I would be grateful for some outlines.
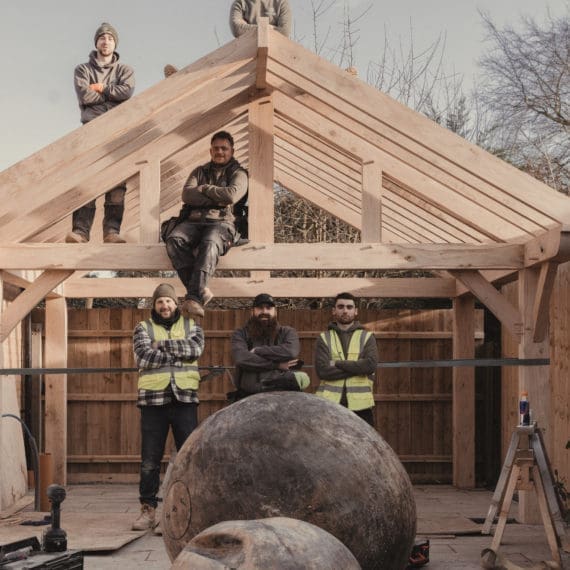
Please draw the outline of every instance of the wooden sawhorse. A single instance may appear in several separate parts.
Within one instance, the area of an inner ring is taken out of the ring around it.
[[[496,554],[499,548],[509,513],[515,489],[527,491],[535,490],[547,539],[554,561],[562,568],[560,549],[565,541],[564,525],[554,487],[552,473],[543,442],[542,434],[536,423],[530,426],[518,426],[514,430],[502,469],[482,531],[483,535],[489,535],[497,512],[500,514],[490,549]]]

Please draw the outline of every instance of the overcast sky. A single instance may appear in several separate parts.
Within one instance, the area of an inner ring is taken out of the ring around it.
[[[0,35],[1,65],[0,110],[0,171],[47,145],[79,126],[79,111],[73,87],[73,68],[86,60],[93,47],[93,33],[102,21],[108,21],[117,28],[119,36],[118,51],[123,61],[135,68],[137,94],[162,79],[162,68],[167,63],[185,66],[232,39],[228,23],[230,0],[96,0],[0,0],[0,16],[2,31]],[[468,85],[477,70],[477,60],[482,51],[483,31],[478,10],[486,11],[498,25],[516,24],[522,14],[542,19],[548,7],[554,16],[564,13],[570,0],[314,0],[314,4],[321,2],[335,4],[319,21],[323,37],[330,27],[328,46],[334,46],[341,34],[344,6],[348,4],[353,19],[367,6],[373,6],[357,26],[360,38],[356,48],[356,61],[361,77],[365,77],[369,62],[379,59],[386,28],[393,44],[410,36],[411,26],[416,48],[426,47],[442,34],[446,37],[446,64],[457,72],[464,74]],[[310,0],[290,0],[294,16],[294,38],[307,47],[312,47],[312,13]]]

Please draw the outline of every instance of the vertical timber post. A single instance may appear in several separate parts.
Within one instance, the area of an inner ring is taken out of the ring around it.
[[[518,356],[522,359],[529,358],[549,358],[549,335],[545,333],[545,338],[540,342],[534,342],[535,319],[534,308],[540,273],[540,268],[528,268],[519,271],[518,290],[518,302],[523,324]],[[522,366],[518,368],[519,384],[519,393],[524,390],[528,392],[533,418],[537,423],[543,434],[547,451],[552,445],[552,424],[550,416],[551,404],[551,390],[549,380],[549,366]],[[519,491],[519,499],[517,520],[522,523],[531,524],[538,524],[542,521],[535,493],[530,491]]]
[[[382,240],[382,231],[381,227],[382,215],[381,193],[382,189],[382,170],[376,161],[362,163],[362,200],[361,241],[364,243],[380,243]]]
[[[272,96],[265,91],[261,92],[256,90],[253,94],[249,106],[249,160],[248,164],[249,174],[249,239],[256,243],[274,243],[274,194],[273,190],[274,174],[274,108]],[[268,280],[271,274],[267,272],[252,272],[252,278],[259,280]]]
[[[453,367],[453,389],[452,404],[453,426],[453,483],[455,487],[466,489],[475,487],[475,380],[474,367]],[[464,295],[453,299],[453,359],[469,359],[474,358],[475,351],[474,336],[474,297],[470,295]]]
[[[45,451],[52,455],[54,464],[54,482],[62,485],[66,485],[67,465],[67,374],[50,374],[45,376]],[[46,327],[45,350],[45,367],[50,368],[67,368],[67,307],[65,297],[51,299],[46,299]]]

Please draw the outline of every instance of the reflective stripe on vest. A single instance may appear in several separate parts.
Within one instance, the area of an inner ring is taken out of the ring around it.
[[[191,361],[183,361],[181,368],[169,365],[154,369],[143,369],[139,370],[139,375],[138,388],[146,390],[164,390],[168,385],[173,376],[178,388],[185,390],[198,390],[200,378],[197,360]],[[175,340],[187,338],[190,331],[190,327],[194,325],[193,319],[186,319],[181,316],[173,325],[169,332],[163,327],[156,324],[150,319],[142,323],[148,334],[152,342],[171,339]]]
[[[349,410],[357,411],[374,407],[373,382],[365,374],[334,381],[322,380],[315,394],[336,403],[340,403],[343,391],[346,388],[348,406]],[[358,360],[363,352],[366,343],[372,334],[359,329],[352,334],[348,348],[348,356],[344,354],[341,341],[336,331],[330,329],[320,335],[328,347],[331,355],[331,360]]]

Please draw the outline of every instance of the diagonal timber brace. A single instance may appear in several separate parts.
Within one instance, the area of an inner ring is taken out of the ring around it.
[[[3,316],[0,328],[0,343],[4,341],[21,320],[42,300],[56,287],[75,272],[72,270],[46,270],[8,306]]]

